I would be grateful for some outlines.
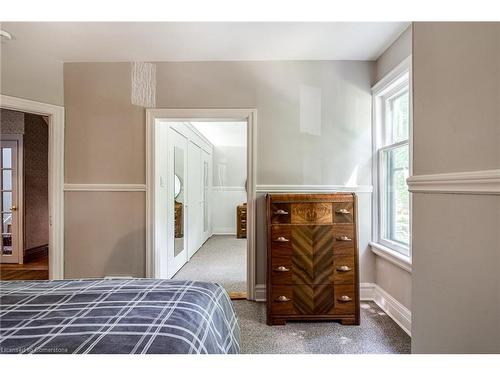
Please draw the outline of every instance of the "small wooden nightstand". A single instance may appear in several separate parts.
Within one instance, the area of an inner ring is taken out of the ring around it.
[[[245,202],[244,204],[240,205],[237,206],[237,238],[246,238],[246,229],[247,211],[247,207]]]

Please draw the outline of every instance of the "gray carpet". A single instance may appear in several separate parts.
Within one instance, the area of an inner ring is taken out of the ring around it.
[[[266,304],[248,301],[233,301],[239,320],[241,331],[241,353],[262,354],[292,354],[296,353],[305,354],[313,353],[324,354],[346,354],[379,353],[410,354],[410,337],[388,316],[373,302],[361,301],[361,326],[343,326],[336,322],[289,322],[284,326],[266,326]]]
[[[222,235],[214,235],[206,241],[204,245],[198,250],[188,263],[185,264],[173,278],[179,280],[193,280],[215,282],[220,284],[229,292],[246,292],[246,249],[247,243],[246,239],[237,239],[236,236]]]

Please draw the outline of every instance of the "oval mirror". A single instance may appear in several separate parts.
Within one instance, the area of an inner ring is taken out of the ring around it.
[[[175,198],[177,198],[181,191],[181,182],[180,178],[176,175],[174,175],[174,194]]]

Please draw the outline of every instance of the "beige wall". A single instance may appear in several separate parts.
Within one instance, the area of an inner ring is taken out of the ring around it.
[[[24,116],[25,116],[23,112],[14,111],[5,109],[0,109],[0,134],[24,134]]]
[[[65,64],[64,73],[66,122],[65,135],[65,182],[77,184],[145,184],[145,109],[130,104],[130,63],[103,63],[99,64]],[[141,277],[145,275],[145,194],[138,192],[111,193],[107,192],[65,192],[65,277],[99,277],[111,275],[129,275]]]
[[[17,48],[14,43],[2,42],[0,50],[0,66],[1,70],[0,79],[0,90],[1,94],[33,100],[56,105],[63,105],[64,101],[63,84],[63,63],[54,59],[39,53],[35,53]]]
[[[200,63],[157,63],[157,108],[258,108],[258,137],[257,184],[328,184],[343,185],[352,177],[358,184],[371,185],[371,97],[370,88],[374,80],[374,63],[366,62],[204,62]],[[130,63],[69,63],[64,66],[66,121],[66,183],[144,183],[144,109],[130,104]],[[92,220],[87,216],[94,212],[111,211],[124,208],[114,206],[125,204],[132,211],[138,210],[125,200],[119,202],[103,199],[87,199],[85,193],[66,193],[66,227],[67,276],[85,274],[86,270],[106,272],[99,264],[102,258],[111,260],[114,247],[100,241],[102,215],[95,215]],[[304,84],[321,92],[321,121],[315,135],[305,132],[300,123],[300,94]],[[360,244],[362,255],[362,281],[373,282],[373,255],[367,249],[371,220],[370,198],[361,198],[360,215],[364,223]],[[130,223],[124,226],[125,218],[120,218],[120,224],[109,219],[104,226],[117,238],[144,238],[144,233],[136,230],[138,225]],[[265,230],[262,219],[258,224],[257,283],[265,283]],[[119,271],[140,272],[125,260]],[[87,263],[73,262],[79,252],[86,252]],[[94,246],[84,247],[79,239],[87,235]],[[135,247],[144,264],[144,243]],[[142,193],[124,193],[131,197]],[[96,196],[110,193],[91,193]]]
[[[465,194],[413,194],[413,255],[412,352],[417,353],[500,353],[500,196]],[[414,175],[500,168],[500,23],[415,23],[413,27],[414,50],[413,55],[414,89]]]
[[[387,292],[393,297],[407,308],[411,310],[411,273],[381,257],[375,255],[375,283]],[[381,79],[397,66],[405,59],[412,54],[412,28],[410,25],[400,36],[379,58],[376,62],[376,73],[377,81]]]
[[[157,106],[167,108],[257,108],[259,121],[257,138],[258,158],[257,184],[345,184],[357,168],[358,184],[371,184],[371,127],[371,101],[370,86],[373,82],[374,64],[369,62],[328,61],[324,62],[219,62],[187,63],[157,63]],[[304,84],[321,90],[322,99],[320,135],[307,134],[300,127],[300,100],[301,88]]]
[[[494,169],[500,168],[500,30],[500,23],[438,23],[418,25],[418,44],[420,55],[414,61],[414,93],[415,120],[419,122],[414,127],[414,174],[427,174]]]
[[[399,302],[408,309],[411,310],[412,278],[412,273],[377,255],[375,255],[375,283],[387,292]]]
[[[380,80],[406,58],[412,54],[412,27],[411,24],[385,52],[380,56],[376,62],[376,81]]]
[[[64,68],[65,106],[66,116],[65,139],[65,183],[112,183],[145,184],[145,109],[131,104],[131,65],[127,63],[66,63]]]
[[[128,276],[143,277],[145,273],[145,258],[144,254],[145,234],[145,197],[143,192],[65,192],[65,278],[101,277],[106,276]]]

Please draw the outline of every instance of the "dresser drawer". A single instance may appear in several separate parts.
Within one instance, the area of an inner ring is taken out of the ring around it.
[[[271,294],[271,313],[279,315],[304,315],[308,316],[315,315],[330,315],[334,314],[335,305],[334,294],[334,286],[331,284],[319,284],[313,285],[300,284],[296,285],[272,285]]]
[[[333,225],[334,244],[333,245],[334,250],[334,254],[341,255],[354,255],[355,243],[354,230],[353,225],[346,224]]]
[[[290,207],[290,203],[272,203],[271,206],[271,213],[270,211],[271,219],[271,223],[274,224],[289,224],[291,221]]]
[[[349,315],[355,313],[356,303],[357,297],[355,293],[355,288],[354,284],[350,285],[335,285],[334,292],[334,307],[335,314],[344,315]]]
[[[351,202],[334,202],[333,205],[333,222],[336,223],[353,223],[353,217],[354,219],[353,210],[353,203]]]
[[[290,251],[281,249],[273,252],[271,262],[271,279],[273,284],[283,285],[287,284],[289,285],[293,283],[292,276],[293,269],[291,253]]]
[[[292,315],[296,314],[296,312],[293,303],[293,287],[290,285],[273,285],[271,291],[271,301],[267,301],[271,306],[271,313],[278,315]]]
[[[279,249],[287,249],[291,251],[292,245],[291,226],[287,225],[271,225],[271,248],[273,251]]]
[[[291,224],[332,224],[333,220],[332,204],[328,202],[318,202],[314,203],[291,203]]]
[[[355,265],[354,256],[350,255],[340,255],[334,254],[334,268],[333,272],[335,284],[354,284],[356,279],[355,276]]]

